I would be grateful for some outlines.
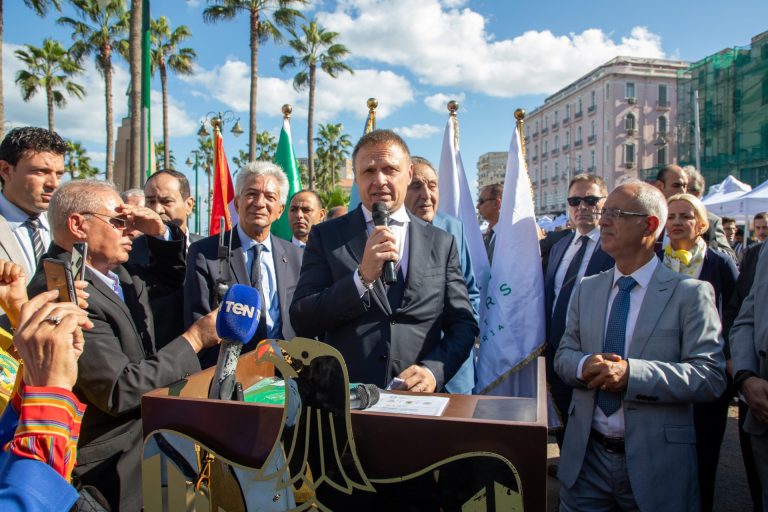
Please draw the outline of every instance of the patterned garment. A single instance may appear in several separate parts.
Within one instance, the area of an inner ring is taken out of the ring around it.
[[[707,245],[701,237],[697,237],[695,246],[692,251],[680,250],[675,250],[669,245],[665,245],[663,261],[664,265],[671,270],[697,279],[700,274],[707,248]]]
[[[4,410],[13,394],[16,378],[19,366],[19,362],[7,352],[12,344],[12,335],[0,327],[0,413]]]
[[[56,387],[44,387],[22,386],[21,391],[13,396],[11,406],[20,417],[14,438],[3,448],[17,456],[38,460],[48,465],[69,482],[75,465],[77,445],[85,406],[69,391]]]

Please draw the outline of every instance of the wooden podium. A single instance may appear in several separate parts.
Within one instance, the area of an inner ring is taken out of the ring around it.
[[[349,398],[345,399],[349,432],[343,433],[343,420],[338,413],[327,416],[338,425],[333,435],[343,454],[337,458],[338,465],[350,452],[356,469],[347,480],[362,482],[355,490],[356,495],[390,491],[410,479],[450,474],[448,467],[458,468],[459,482],[468,482],[473,465],[479,463],[484,467],[502,467],[504,475],[497,477],[489,470],[485,480],[463,494],[460,502],[441,506],[445,510],[479,511],[492,510],[524,510],[528,512],[546,510],[547,412],[544,359],[537,360],[537,397],[528,398],[452,395],[444,413],[438,417],[377,413],[349,409]],[[189,498],[195,491],[194,475],[166,468],[159,480],[158,457],[169,467],[179,466],[165,453],[153,456],[147,446],[157,433],[175,435],[197,444],[220,459],[243,469],[253,468],[258,480],[267,479],[265,470],[258,474],[258,469],[295,455],[286,443],[288,426],[301,423],[285,406],[206,399],[213,374],[212,367],[174,385],[148,393],[142,399],[142,416],[146,450],[142,464],[144,481],[145,510],[174,510],[184,501],[187,510],[200,510]],[[292,367],[277,365],[282,359],[273,352],[270,360],[258,349],[240,357],[236,375],[245,390],[261,379],[275,375],[275,365],[288,382]],[[279,342],[283,355],[306,356],[309,351],[300,349],[302,343],[322,350],[333,349],[318,342],[298,339],[290,342]],[[270,496],[276,504],[274,510],[292,510],[293,500],[284,498],[300,484],[296,484]],[[323,482],[319,475],[330,462],[327,454],[323,466],[312,465],[310,481]],[[308,412],[309,423],[320,422],[321,412],[315,409]],[[201,471],[201,461],[189,461],[194,474]],[[309,444],[322,437],[316,434],[306,436]],[[283,479],[292,470],[284,466]],[[216,509],[230,510],[219,502]],[[320,503],[320,510],[334,509]],[[243,510],[236,505],[231,510]]]

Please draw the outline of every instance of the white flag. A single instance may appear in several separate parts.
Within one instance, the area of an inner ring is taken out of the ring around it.
[[[486,293],[481,306],[480,345],[476,371],[477,382],[475,392],[479,394],[536,397],[536,357],[542,353],[545,347],[544,286],[537,228],[530,182],[524,163],[517,127],[515,128],[510,146],[499,221],[497,225],[493,261]]]
[[[438,173],[440,196],[438,208],[439,212],[458,218],[464,224],[464,233],[468,245],[476,282],[482,299],[490,270],[489,261],[480,230],[477,216],[462,162],[458,144],[454,144],[455,137],[454,124],[449,116],[445,131]]]

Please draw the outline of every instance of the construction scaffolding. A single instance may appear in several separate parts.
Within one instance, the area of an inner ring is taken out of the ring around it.
[[[694,63],[688,69],[678,72],[677,80],[678,118],[677,133],[678,161],[683,165],[696,165],[695,142],[694,92],[698,90],[698,98],[701,147],[701,171],[709,184],[720,183],[729,173],[744,182],[755,186],[768,179],[768,30],[752,38],[750,46],[729,48]]]

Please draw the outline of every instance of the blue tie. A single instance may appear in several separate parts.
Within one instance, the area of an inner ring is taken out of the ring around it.
[[[617,283],[619,290],[612,304],[604,343],[603,352],[608,353],[615,353],[623,358],[626,338],[626,327],[630,306],[630,292],[637,283],[632,277],[625,276],[620,278]],[[597,405],[608,418],[621,407],[621,397],[619,393],[604,391],[598,391],[596,399]]]
[[[257,342],[267,338],[267,327],[266,296],[262,284],[262,276],[260,260],[260,255],[264,248],[263,244],[257,244],[252,247],[253,260],[251,266],[251,284],[258,292],[260,296],[260,318],[256,333],[254,337]]]

